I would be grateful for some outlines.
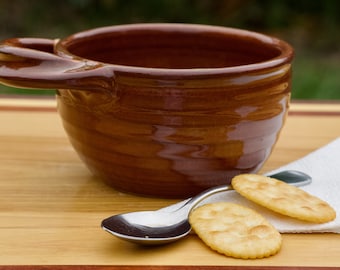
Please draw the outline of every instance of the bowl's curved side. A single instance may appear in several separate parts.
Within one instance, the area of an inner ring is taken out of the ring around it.
[[[123,76],[116,78],[116,88],[120,94],[117,99],[100,103],[106,98],[99,97],[99,93],[81,92],[70,90],[58,90],[58,107],[66,131],[74,148],[90,169],[112,186],[126,192],[163,197],[187,197],[213,186],[229,183],[232,177],[238,174],[258,171],[269,156],[277,140],[285,119],[290,100],[290,63],[269,70],[216,78],[191,78],[176,86],[168,82],[132,77],[127,78]]]

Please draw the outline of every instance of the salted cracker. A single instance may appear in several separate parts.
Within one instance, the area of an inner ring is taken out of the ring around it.
[[[325,223],[334,220],[336,216],[335,210],[326,202],[317,197],[312,195],[297,187],[288,184],[279,180],[261,175],[253,174],[242,174],[234,177],[232,180],[232,186],[236,191],[246,198],[260,205],[278,213],[308,222],[319,223]]]
[[[218,252],[236,258],[249,259],[264,258],[276,254],[280,249],[282,241],[280,233],[263,217],[253,210],[237,204],[225,202],[218,202],[204,205],[193,210],[189,217],[189,221],[193,229],[206,245]]]

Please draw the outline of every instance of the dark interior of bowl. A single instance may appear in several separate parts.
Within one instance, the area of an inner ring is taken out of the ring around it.
[[[183,69],[198,68],[219,68],[252,64],[269,60],[280,55],[281,51],[270,44],[265,42],[261,39],[245,35],[239,36],[234,33],[229,34],[220,32],[194,31],[192,32],[179,29],[174,30],[147,29],[135,29],[124,31],[115,31],[100,33],[91,37],[91,41],[87,38],[77,38],[67,44],[67,49],[70,53],[84,58],[106,63],[128,66],[155,68]]]

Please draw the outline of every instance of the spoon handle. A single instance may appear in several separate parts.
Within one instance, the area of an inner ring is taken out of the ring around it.
[[[184,204],[182,208],[187,207],[188,207],[188,213],[198,204],[202,201],[214,194],[231,190],[233,190],[233,187],[230,185],[222,185],[224,186],[213,187],[209,189],[208,189],[201,193],[193,197]]]
[[[266,176],[278,179],[288,184],[290,184],[299,187],[307,185],[311,183],[312,182],[312,178],[308,175],[303,172],[295,170],[288,170],[284,171],[280,171],[280,172],[268,175]]]
[[[233,190],[232,185],[223,185],[221,186],[213,187],[204,191],[201,193],[193,197],[168,207],[160,209],[159,211],[166,212],[175,212],[180,210],[184,212],[186,208],[187,215],[197,204],[214,194],[231,190]],[[282,171],[277,173],[271,174],[267,174],[268,177],[272,177],[280,180],[287,183],[298,187],[310,184],[312,182],[312,178],[308,175],[302,172],[293,170],[286,171]]]

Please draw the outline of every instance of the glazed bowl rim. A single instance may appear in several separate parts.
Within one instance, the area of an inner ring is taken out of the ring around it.
[[[148,75],[171,76],[187,76],[203,75],[207,76],[211,75],[232,74],[245,73],[255,71],[270,69],[286,64],[290,63],[294,55],[294,51],[291,45],[281,39],[257,32],[241,29],[228,27],[198,24],[174,23],[140,23],[136,24],[130,24],[107,26],[87,30],[76,33],[61,39],[55,41],[55,51],[60,57],[91,62],[95,60],[81,57],[74,54],[68,51],[67,46],[75,40],[85,39],[89,39],[94,36],[104,35],[114,31],[149,30],[162,30],[166,31],[173,30],[180,31],[201,32],[205,31],[225,34],[237,36],[241,38],[249,37],[265,44],[272,46],[282,53],[277,56],[264,61],[250,64],[227,67],[201,68],[157,68],[112,64],[104,62],[98,62],[101,64],[109,67],[116,72],[131,73]]]

